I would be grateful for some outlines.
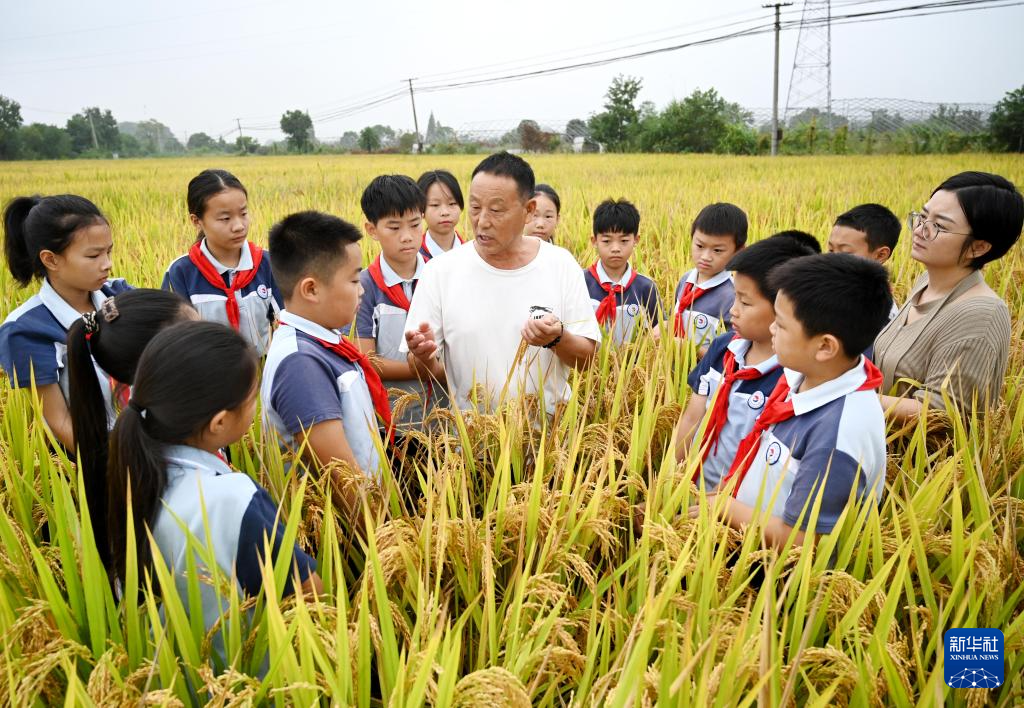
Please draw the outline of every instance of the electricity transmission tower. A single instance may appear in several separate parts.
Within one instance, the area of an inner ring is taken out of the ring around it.
[[[785,116],[787,120],[795,113],[808,108],[824,109],[828,128],[832,130],[831,51],[831,0],[805,0],[802,15],[797,45],[788,92]]]

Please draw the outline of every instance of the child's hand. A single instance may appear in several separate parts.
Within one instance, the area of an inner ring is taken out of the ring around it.
[[[433,331],[428,323],[421,323],[417,329],[405,333],[406,340],[409,350],[416,358],[428,363],[433,359],[438,348]]]
[[[540,319],[528,319],[522,329],[522,337],[530,346],[544,347],[548,345],[563,333],[563,326],[560,320],[553,314],[548,314]]]
[[[717,497],[717,492],[713,492],[706,495],[706,500],[707,506],[714,517],[714,507]],[[701,511],[700,503],[689,506],[688,517],[692,519],[699,518]]]

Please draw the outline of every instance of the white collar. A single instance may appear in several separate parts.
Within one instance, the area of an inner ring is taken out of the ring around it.
[[[66,331],[83,315],[66,302],[51,285],[48,280],[44,278],[38,295],[40,300]],[[91,291],[90,295],[95,311],[109,298],[102,290]]]
[[[727,281],[731,280],[732,276],[730,271],[724,270],[705,282],[698,285],[697,282],[698,273],[696,269],[692,269],[687,275],[685,282],[691,283],[705,291],[709,290],[722,284]]]
[[[792,391],[787,399],[792,401],[795,415],[801,415],[856,391],[867,381],[867,374],[865,368],[865,357],[861,354],[856,365],[836,378],[825,382],[805,392],[795,393],[804,380],[804,375],[790,369],[784,369],[784,373]]]
[[[411,282],[419,279],[425,262],[421,254],[417,250],[416,257],[416,268],[412,278],[406,279],[399,275],[389,264],[382,253],[380,257],[380,267],[386,287],[392,287],[401,283]]]
[[[432,257],[439,256],[446,252],[433,238],[428,229],[424,234],[424,245]],[[463,244],[457,232],[454,232],[452,250]]]
[[[331,330],[302,317],[290,312],[287,309],[280,311],[278,319],[280,324],[290,326],[313,337],[326,341],[332,344],[338,344],[341,340],[341,335],[335,330]]]
[[[227,272],[234,272],[251,270],[253,267],[253,262],[252,255],[250,251],[248,241],[242,243],[240,258],[238,264],[233,268],[224,265],[215,258],[208,247],[206,237],[200,242],[200,250],[218,272],[222,275]]]
[[[631,264],[627,263],[627,267],[622,276],[618,281],[614,281],[606,272],[600,259],[598,259],[597,262],[596,269],[600,283],[610,283],[614,285],[620,285],[624,288],[628,283],[632,274]]]
[[[734,337],[728,344],[726,348],[733,352],[738,369],[748,368],[744,360],[752,345],[752,341],[738,337]],[[753,368],[763,375],[778,367],[778,362],[777,357],[774,353],[769,358],[749,368]]]
[[[187,445],[169,445],[165,451],[165,459],[168,463],[168,475],[172,476],[194,470],[205,476],[214,476],[233,473],[231,469],[223,459],[206,451]]]

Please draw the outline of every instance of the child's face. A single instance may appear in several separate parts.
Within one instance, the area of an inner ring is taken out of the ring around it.
[[[792,302],[781,290],[777,295],[774,307],[775,319],[771,327],[772,343],[780,365],[804,374],[813,369],[816,361],[816,354],[819,348],[818,337],[808,337],[801,322],[796,317]]]
[[[594,235],[592,239],[601,261],[605,268],[617,271],[625,268],[636,246],[638,238],[637,234],[625,234],[621,232],[605,232]]]
[[[245,402],[236,408],[226,412],[222,428],[219,432],[219,447],[225,447],[241,439],[248,431],[255,416],[259,391],[259,387],[254,383],[253,388]]]
[[[846,253],[874,260],[880,263],[885,263],[892,253],[886,245],[872,251],[868,244],[866,232],[847,226],[835,225],[832,230],[828,240],[828,253]]]
[[[70,288],[85,291],[96,291],[109,279],[112,268],[111,254],[113,246],[111,229],[107,223],[99,222],[75,231],[68,245],[60,254],[42,250],[40,257],[47,269],[50,282],[56,281]]]
[[[699,275],[705,278],[712,277],[723,271],[727,263],[738,250],[735,243],[735,238],[731,235],[709,235],[698,230],[693,233],[691,251],[692,258]]]
[[[424,215],[428,229],[432,235],[446,237],[452,235],[459,221],[461,214],[461,208],[449,190],[441,182],[435,182],[429,188],[426,195],[426,211]]]
[[[380,243],[384,256],[390,263],[401,264],[407,264],[415,261],[417,253],[422,243],[422,215],[417,211],[411,210],[402,215],[387,216],[374,223],[366,222],[365,229],[372,238]]]
[[[329,329],[339,329],[349,325],[354,321],[360,298],[363,293],[359,277],[362,267],[361,251],[358,243],[350,243],[345,248],[345,260],[333,273],[328,281],[318,283],[316,323]]]
[[[775,310],[772,302],[764,296],[755,279],[741,273],[734,273],[735,298],[730,314],[733,328],[740,337],[755,342],[766,342],[772,339],[771,326],[775,319]]]
[[[233,253],[240,250],[247,240],[250,222],[245,192],[237,189],[225,189],[207,200],[204,213],[201,217],[194,214],[189,215],[193,225],[205,235],[211,250]]]
[[[553,240],[554,234],[559,221],[559,216],[553,201],[541,192],[535,197],[537,205],[533,218],[527,225],[527,234],[549,242]]]

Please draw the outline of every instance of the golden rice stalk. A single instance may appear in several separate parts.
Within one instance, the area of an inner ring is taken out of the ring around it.
[[[453,708],[530,708],[531,702],[524,685],[514,674],[501,667],[492,667],[475,671],[461,678],[456,685],[453,703]]]

